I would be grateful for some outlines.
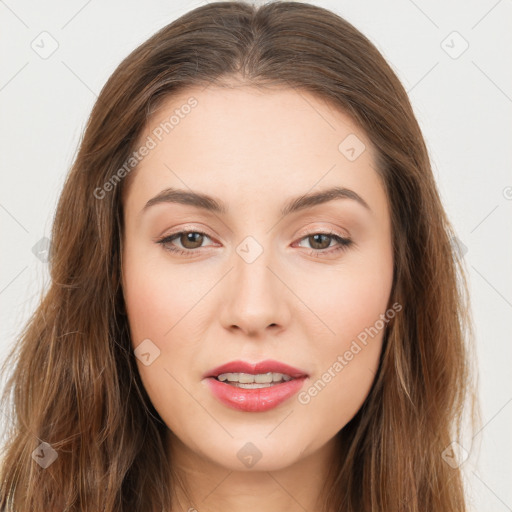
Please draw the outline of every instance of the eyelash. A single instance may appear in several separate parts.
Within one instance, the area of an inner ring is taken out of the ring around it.
[[[324,235],[329,237],[338,243],[338,247],[323,249],[316,250],[312,249],[309,255],[315,257],[322,257],[347,250],[353,243],[351,239],[342,237],[331,231],[329,232],[320,232],[312,232],[302,237],[299,241],[306,239],[314,235]],[[166,245],[176,238],[183,234],[188,234],[190,233],[199,234],[211,239],[207,234],[201,231],[193,230],[175,232],[156,241],[164,247],[164,249],[172,253],[189,257],[193,256],[200,248],[185,250]]]

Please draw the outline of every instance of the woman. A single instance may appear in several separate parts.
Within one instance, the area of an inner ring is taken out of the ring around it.
[[[331,11],[308,4],[283,2],[256,7],[238,2],[215,2],[195,9],[156,33],[122,62],[99,95],[57,208],[52,238],[50,287],[19,340],[15,368],[3,398],[13,394],[13,426],[5,451],[1,474],[0,510],[160,511],[209,510],[436,511],[466,511],[459,463],[453,463],[469,379],[466,333],[472,333],[464,270],[452,250],[453,231],[440,201],[423,138],[404,89],[378,50],[354,27]]]

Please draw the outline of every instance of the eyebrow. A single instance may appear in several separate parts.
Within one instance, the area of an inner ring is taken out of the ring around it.
[[[141,214],[155,204],[168,203],[175,203],[193,206],[200,209],[220,214],[228,214],[228,207],[222,201],[218,199],[203,193],[172,188],[166,188],[146,202]],[[342,187],[334,187],[318,192],[306,194],[291,199],[287,201],[281,210],[281,215],[286,216],[292,213],[332,201],[338,199],[350,199],[355,201],[371,212],[371,208],[361,196],[352,190]]]

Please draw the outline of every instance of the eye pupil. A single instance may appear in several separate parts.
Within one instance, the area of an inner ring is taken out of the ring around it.
[[[318,249],[323,249],[327,248],[330,244],[330,239],[329,235],[318,233],[320,234],[314,234],[309,238],[314,240],[314,241],[311,245],[313,248]],[[324,237],[327,241],[327,245],[323,244],[319,241],[318,237]],[[315,244],[320,244],[321,247],[315,247]]]
[[[187,232],[182,235],[181,240],[182,243],[184,247],[192,249],[197,248],[197,247],[190,247],[186,245],[188,243],[197,244],[198,240],[197,239],[199,236],[199,243],[198,248],[202,245],[202,239],[203,235],[201,233],[193,232]]]

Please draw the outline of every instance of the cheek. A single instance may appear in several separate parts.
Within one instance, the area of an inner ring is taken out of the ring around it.
[[[213,294],[207,295],[219,279],[212,272],[194,273],[187,269],[185,265],[172,265],[161,255],[155,255],[134,246],[123,258],[123,288],[130,330],[132,349],[137,349],[144,341],[158,355],[148,367],[137,357],[137,363],[141,377],[152,399],[164,394],[168,403],[168,393],[173,392],[175,399],[184,392],[171,375],[181,382],[190,376],[189,370],[194,371],[204,335],[206,318],[199,313],[210,303]]]
[[[184,272],[179,269],[172,271],[169,265],[164,265],[142,254],[138,255],[135,251],[126,258],[123,269],[123,288],[132,336],[132,343],[135,348],[144,339],[149,338],[154,340],[163,350],[162,344],[166,339],[170,339],[174,331],[179,327],[179,323],[201,298],[201,286],[198,286],[196,278],[192,284],[190,273]]]
[[[300,403],[310,412],[312,418],[321,418],[329,424],[334,431],[349,422],[360,408],[368,394],[377,372],[386,325],[395,312],[387,313],[387,309],[392,282],[392,259],[381,259],[381,262],[363,262],[358,266],[339,267],[330,275],[321,279],[310,280],[309,284],[316,283],[316,293],[309,293],[307,304],[323,322],[316,336],[318,342],[310,347],[314,350],[311,358],[319,362],[315,367],[315,375],[310,384],[298,398]]]
[[[329,273],[319,273],[302,280],[300,295],[306,305],[322,323],[321,331],[326,334],[324,338],[334,349],[342,349],[346,343],[355,338],[366,329],[374,325],[381,315],[385,313],[389,300],[392,282],[392,262],[383,259],[379,262],[364,260],[353,265],[349,264],[338,267],[333,267]]]
[[[152,403],[167,424],[172,424],[173,416],[190,406],[190,396],[182,390],[183,375],[188,367],[192,367],[198,347],[194,345],[194,335],[188,328],[187,315],[204,294],[197,285],[192,287],[187,281],[191,279],[186,273],[176,271],[172,273],[149,263],[142,258],[138,259],[132,256],[125,264],[123,286],[131,336],[132,349],[142,346],[148,347],[138,353],[135,349],[137,367],[144,387]],[[138,354],[150,352],[148,365],[144,364],[143,359]]]

